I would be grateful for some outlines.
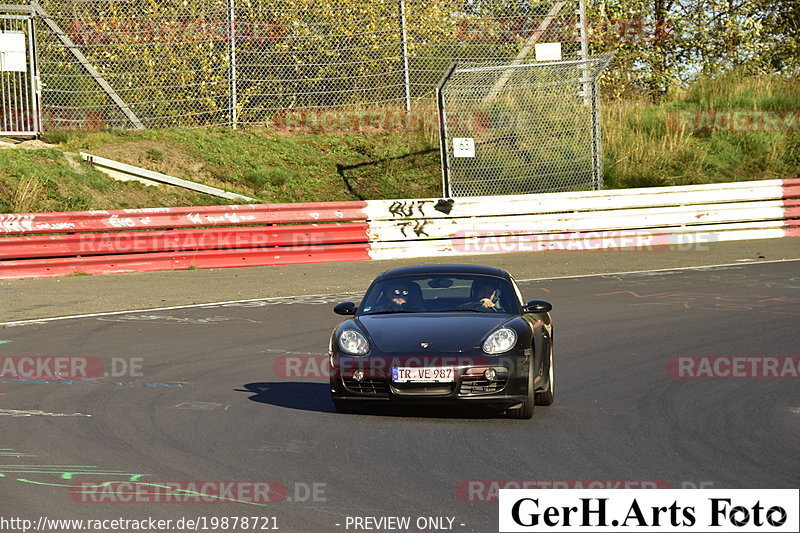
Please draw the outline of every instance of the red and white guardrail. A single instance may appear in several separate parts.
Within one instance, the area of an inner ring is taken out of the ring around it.
[[[601,249],[619,247],[655,247],[681,243],[800,236],[800,179],[756,181],[709,185],[487,197],[194,207],[0,215],[0,279],[78,274],[266,265],[568,249]]]
[[[67,275],[77,273],[102,273],[268,265],[332,261],[369,260],[365,202],[329,202],[323,203],[272,204],[139,209],[53,213],[39,213],[0,215],[0,279]]]
[[[511,196],[426,200],[370,201],[366,209],[369,221],[370,255],[373,259],[552,250],[583,250],[621,247],[658,248],[674,244],[730,240],[743,240],[800,236],[800,179],[756,181],[703,185]]]

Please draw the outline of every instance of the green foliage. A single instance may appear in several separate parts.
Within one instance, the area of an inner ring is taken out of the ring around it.
[[[70,132],[58,131],[52,131],[43,133],[40,138],[44,142],[52,144],[59,144],[68,142],[71,136]]]
[[[236,110],[241,124],[273,124],[287,110],[398,105],[402,102],[404,81],[398,3],[363,0],[237,0],[233,2],[236,22],[232,36],[227,2],[189,2],[182,0],[76,2],[69,0],[48,0],[45,7],[132,109],[150,127],[227,125],[233,116],[231,44],[236,43]],[[647,96],[655,101],[667,100],[699,75],[716,76],[732,70],[793,75],[800,73],[800,4],[795,0],[597,0],[587,3],[592,55],[613,50],[616,59],[603,75],[603,93],[610,98]],[[509,61],[516,56],[553,6],[555,0],[501,1],[405,0],[406,39],[412,96],[428,105],[435,86],[449,62]],[[46,130],[131,126],[127,119],[48,29],[39,32],[39,49],[45,85]],[[574,58],[578,48],[574,2],[567,2],[540,40],[562,43],[565,57]]]
[[[291,177],[291,173],[287,169],[273,168],[260,168],[247,172],[242,178],[245,183],[251,186],[256,190],[262,190],[271,188],[278,189],[285,185],[287,181]]]
[[[647,96],[657,101],[666,98],[669,93],[687,88],[697,76],[715,77],[734,70],[739,77],[742,73],[800,75],[800,4],[793,0],[597,0],[588,4],[590,22],[597,25],[597,21],[618,21],[618,24],[601,25],[601,30],[623,28],[628,32],[602,31],[592,41],[593,52],[614,51],[616,55],[611,67],[603,74],[604,93],[614,98],[622,96]],[[635,21],[645,21],[645,29],[638,31]],[[694,85],[713,91],[714,87],[706,83]],[[665,21],[659,30],[658,20]]]
[[[147,150],[147,157],[152,161],[156,162],[160,162],[164,160],[164,152],[161,150],[153,148]]]
[[[244,194],[266,202],[299,202],[345,200],[363,198],[392,198],[412,196],[426,197],[440,195],[441,181],[438,152],[424,132],[351,133],[339,132],[313,134],[301,133],[292,134],[266,129],[245,129],[234,131],[224,128],[177,129],[128,132],[115,136],[105,132],[75,134],[63,148],[72,151],[84,146],[98,155]],[[154,145],[164,153],[164,163],[153,162],[147,155]]]
[[[263,128],[232,131],[224,128],[71,133],[58,148],[68,152],[85,151],[255,197],[264,202],[292,202],[437,197],[442,193],[438,141],[424,131],[357,133],[336,132],[292,133]],[[777,76],[752,76],[734,72],[722,77],[702,78],[683,92],[675,92],[656,105],[646,98],[621,100],[604,104],[602,115],[604,178],[606,188],[693,184],[800,176],[800,132],[694,132],[676,127],[673,118],[679,112],[740,110],[745,104],[748,109],[777,111],[796,110],[800,80]],[[60,150],[14,150],[0,150],[0,212],[22,212],[220,204],[228,201],[173,187],[148,187],[135,182],[117,182],[83,164],[71,164]],[[557,117],[537,131],[537,143],[521,133],[498,148],[527,156],[527,165],[539,166],[542,173],[549,171],[545,161],[574,159],[576,152],[558,146]],[[513,118],[507,107],[493,103],[486,110],[494,121]],[[163,161],[153,161],[154,150],[163,154]],[[552,136],[553,143],[541,143],[546,136]],[[514,169],[500,169],[512,175]],[[553,152],[541,149],[548,144]]]
[[[636,101],[626,100],[613,102],[603,108],[603,136],[605,181],[607,187],[670,185],[776,178],[790,178],[800,176],[800,149],[797,132],[785,131],[693,131],[676,127],[675,114],[681,112],[702,112],[708,115],[744,110],[757,111],[797,111],[800,79],[777,76],[752,76],[740,71],[732,71],[722,76],[700,78],[684,92],[677,93],[657,106],[643,100]]]
[[[202,205],[225,203],[219,199],[177,188],[148,187],[136,182],[119,182],[85,165],[67,162],[66,157],[71,157],[55,149],[41,150],[6,149],[0,151],[0,213],[12,213],[145,207],[164,205]]]

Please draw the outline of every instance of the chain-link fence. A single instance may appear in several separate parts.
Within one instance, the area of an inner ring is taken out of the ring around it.
[[[38,101],[36,89],[35,66],[33,59],[32,41],[25,36],[32,34],[33,20],[29,14],[15,13],[13,14],[0,14],[0,132],[6,135],[34,135],[40,131]]]
[[[565,58],[576,58],[581,50],[578,23],[578,1],[436,0],[345,0],[322,2],[315,0],[223,0],[212,2],[187,0],[29,0],[37,9],[38,54],[43,86],[43,121],[45,130],[180,126],[272,124],[288,110],[345,108],[376,109],[434,108],[434,88],[451,61],[510,60],[535,34],[540,42],[562,41]]]
[[[457,66],[443,80],[439,92],[445,196],[499,195],[598,189],[602,188],[602,167],[600,148],[599,101],[597,78],[612,57],[606,56],[594,59],[544,62],[487,63]]]

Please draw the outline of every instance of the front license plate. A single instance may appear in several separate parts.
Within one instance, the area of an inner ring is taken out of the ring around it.
[[[392,381],[397,383],[408,382],[454,382],[454,368],[420,367],[392,367]]]

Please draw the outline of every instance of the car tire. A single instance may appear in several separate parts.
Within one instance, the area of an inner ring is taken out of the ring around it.
[[[507,410],[507,417],[514,419],[531,419],[533,416],[535,404],[535,398],[532,369],[529,369],[527,398],[523,401],[521,406]]]
[[[552,340],[549,347],[548,382],[548,388],[542,392],[536,393],[535,400],[536,405],[547,406],[551,405],[554,400],[554,360]]]

